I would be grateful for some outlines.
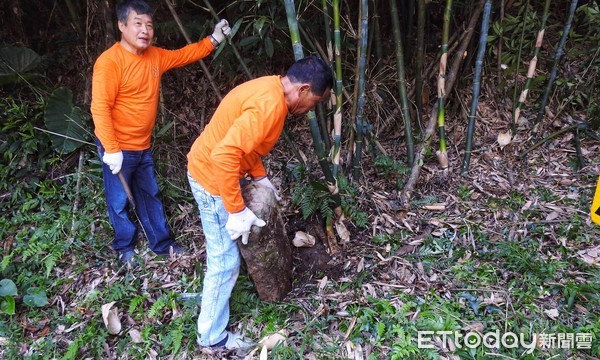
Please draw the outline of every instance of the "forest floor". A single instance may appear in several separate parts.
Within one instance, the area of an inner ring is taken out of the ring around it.
[[[364,166],[360,190],[350,195],[369,221],[362,229],[350,221],[345,222],[352,235],[339,254],[329,255],[321,242],[311,249],[299,249],[294,252],[295,279],[293,291],[281,303],[260,302],[249,278],[242,272],[231,299],[231,330],[241,332],[253,342],[279,331],[286,332],[286,342],[268,350],[268,358],[304,359],[467,358],[591,359],[600,356],[600,226],[591,223],[589,213],[600,168],[600,143],[583,135],[581,142],[586,165],[578,169],[572,131],[561,135],[521,157],[531,143],[529,124],[523,123],[510,144],[500,148],[496,135],[508,131],[490,105],[483,104],[468,177],[459,175],[465,126],[448,127],[450,172],[443,177],[434,156],[427,156],[408,211],[398,208],[398,192],[407,173],[393,161]],[[195,339],[195,323],[200,309],[196,294],[201,293],[205,257],[203,237],[195,205],[187,189],[175,200],[167,194],[166,207],[177,239],[189,252],[176,258],[155,257],[141,238],[138,248],[143,264],[139,269],[120,269],[110,248],[111,229],[105,214],[96,158],[91,154],[85,166],[95,169],[82,173],[87,200],[79,211],[85,236],[70,240],[68,251],[46,269],[48,305],[27,309],[17,301],[17,314],[0,322],[1,355],[5,358],[122,359],[173,359],[258,358],[266,352],[258,347],[244,352],[222,352],[198,348]],[[289,234],[315,224],[315,217],[304,219],[290,200],[291,195],[281,173],[276,173],[273,180],[282,186],[282,206]],[[497,342],[498,347],[470,346],[457,337],[469,333],[472,341],[496,331],[524,336],[517,344]],[[122,327],[118,335],[110,335],[103,321],[102,306],[113,303]],[[380,142],[392,158],[402,158],[395,142],[400,135],[392,132]],[[32,260],[44,264],[48,256],[37,259],[33,250],[5,261],[15,264]],[[267,163],[287,162],[285,153],[277,150],[266,159]],[[52,226],[51,214],[38,218],[37,227]],[[12,235],[1,240],[6,255],[15,242]],[[73,232],[69,218],[62,230],[62,237]],[[292,132],[310,134],[307,128],[298,124]],[[43,277],[44,267],[40,264],[40,274],[28,272],[22,276]],[[167,192],[182,189],[166,182]],[[560,128],[567,124],[553,122],[548,128]],[[368,153],[364,164],[376,163]],[[26,207],[14,213],[27,213]]]

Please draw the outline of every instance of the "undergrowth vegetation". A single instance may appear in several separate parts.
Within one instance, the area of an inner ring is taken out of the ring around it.
[[[293,290],[283,302],[261,302],[247,273],[243,269],[231,299],[231,329],[254,341],[284,329],[288,340],[269,351],[270,359],[541,359],[592,359],[600,357],[600,227],[590,221],[589,210],[598,176],[600,141],[591,135],[580,138],[581,154],[572,148],[578,132],[563,133],[522,156],[528,146],[536,100],[524,108],[524,119],[510,144],[499,148],[495,134],[509,126],[501,120],[510,118],[510,93],[520,84],[514,77],[522,34],[525,30],[523,53],[531,53],[539,21],[539,3],[516,1],[512,12],[494,22],[488,43],[504,45],[500,61],[506,66],[496,80],[495,61],[489,61],[477,126],[479,134],[469,177],[441,176],[431,150],[427,148],[423,174],[407,211],[401,211],[397,196],[411,172],[404,160],[394,94],[393,60],[379,59],[368,84],[366,118],[373,121],[360,183],[351,181],[342,163],[337,185],[351,238],[340,255],[328,258],[332,273],[319,268],[297,275]],[[133,270],[120,267],[111,248],[112,234],[104,199],[100,159],[93,144],[84,143],[68,154],[57,151],[43,121],[50,89],[37,87],[70,86],[81,109],[89,105],[87,86],[93,60],[92,51],[79,43],[41,67],[46,72],[0,88],[0,359],[69,359],[244,358],[242,354],[214,352],[198,348],[195,340],[205,262],[204,241],[197,210],[185,177],[186,152],[217,104],[196,65],[165,75],[153,149],[168,220],[186,255],[172,258],[153,255],[140,234],[138,246],[141,268]],[[600,114],[598,99],[600,59],[598,49],[600,11],[596,0],[580,6],[560,79],[556,83],[545,122],[536,126],[549,132],[583,117],[588,130],[598,130]],[[237,27],[240,49],[257,74],[277,72],[289,58],[274,56],[289,51],[285,15],[278,2],[238,1],[229,6],[244,15],[232,24]],[[286,220],[318,224],[328,223],[333,218],[332,199],[315,163],[301,167],[281,142],[265,163],[281,184]],[[458,167],[464,131],[460,99],[448,103],[450,169]],[[209,64],[213,75],[222,81],[224,92],[243,80],[229,45]],[[453,340],[468,334],[515,333],[518,342],[488,347]],[[315,158],[306,125],[291,123],[291,131],[304,160]],[[161,45],[181,41],[177,24],[159,10]],[[118,335],[110,334],[102,318],[103,306],[113,303],[124,326]],[[542,61],[548,64],[562,25],[553,14]],[[182,16],[192,34],[197,38],[211,29],[212,23]],[[69,21],[57,35],[63,45],[81,42]],[[539,96],[550,65],[538,68],[530,98]],[[354,54],[354,18],[347,18],[344,49]],[[316,37],[321,26],[317,21],[306,21],[303,37]],[[436,1],[428,16],[439,21],[442,2]],[[15,26],[5,26],[0,32],[16,39]],[[348,61],[345,86],[350,87],[354,76]],[[463,17],[467,2],[460,1],[456,18]],[[0,14],[13,25],[17,18],[1,9]],[[98,27],[91,27],[89,36],[104,38]],[[498,49],[490,45],[488,57],[495,60]],[[20,2],[25,11],[40,2]],[[462,97],[465,91],[459,88],[453,96]],[[248,358],[259,358],[256,350]]]

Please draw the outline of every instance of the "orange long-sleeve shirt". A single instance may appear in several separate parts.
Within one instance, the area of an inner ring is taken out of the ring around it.
[[[209,123],[193,144],[188,155],[188,170],[192,177],[207,191],[213,195],[222,197],[225,209],[231,213],[238,212],[244,208],[239,180],[247,174],[253,177],[262,177],[267,175],[260,157],[267,155],[276,143],[283,129],[284,122],[288,112],[280,76],[265,76],[247,82],[238,86],[228,93],[219,105]]]
[[[128,51],[118,42],[100,55],[94,66],[92,84],[92,97],[91,110],[95,127],[95,134],[107,152],[111,153],[123,150],[144,150],[150,148],[151,136],[155,123],[158,103],[160,80],[163,73],[170,69],[186,65],[209,55],[214,49],[208,36],[200,41],[177,50],[168,50],[152,46],[146,49],[142,55],[137,55]]]

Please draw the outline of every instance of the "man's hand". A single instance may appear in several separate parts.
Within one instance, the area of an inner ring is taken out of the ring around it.
[[[230,213],[228,220],[225,226],[232,240],[235,240],[241,236],[242,236],[242,242],[245,246],[248,242],[249,235],[252,225],[255,225],[259,227],[263,227],[267,224],[264,220],[260,219],[248,208],[244,208],[242,211],[235,213]]]
[[[271,182],[268,178],[269,177],[264,177],[257,180],[255,178],[254,182],[260,185],[270,189],[273,190],[275,197],[277,201],[281,201],[281,197],[278,190]]]
[[[118,151],[120,152],[113,153],[109,153],[105,152],[103,157],[102,160],[104,163],[108,165],[112,173],[116,175],[121,169],[123,161],[123,156],[122,151]]]
[[[222,19],[215,26],[214,31],[211,36],[219,45],[225,38],[225,36],[229,35],[231,31],[231,29],[227,21],[228,20]]]

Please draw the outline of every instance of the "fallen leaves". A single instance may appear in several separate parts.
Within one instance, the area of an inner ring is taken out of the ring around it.
[[[554,320],[558,318],[559,314],[558,310],[556,309],[546,309],[548,310],[544,310],[544,312],[550,319]]]
[[[592,248],[580,250],[577,253],[578,255],[586,264],[594,266],[600,266],[600,245],[597,246]]]
[[[101,309],[102,311],[102,316],[104,324],[108,330],[109,334],[116,335],[120,333],[121,329],[121,322],[119,316],[118,308],[112,306],[116,303],[115,301],[102,305]]]

